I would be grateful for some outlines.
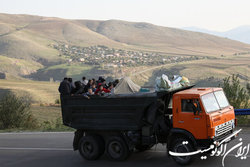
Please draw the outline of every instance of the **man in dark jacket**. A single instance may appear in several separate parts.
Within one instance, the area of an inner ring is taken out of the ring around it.
[[[70,93],[74,88],[75,87],[73,83],[73,79],[72,78],[68,78],[68,80],[70,84]]]
[[[68,80],[69,79],[65,77],[63,81],[61,82],[59,87],[58,90],[59,91],[61,95],[70,95],[70,86],[71,88],[70,83]]]

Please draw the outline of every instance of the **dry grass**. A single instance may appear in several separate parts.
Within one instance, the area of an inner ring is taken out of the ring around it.
[[[61,118],[61,107],[45,106],[36,105],[32,105],[31,107],[31,111],[33,115],[38,121],[39,123],[43,123],[45,121],[55,121],[57,118]]]
[[[198,60],[173,64],[168,64],[163,66],[155,67],[148,67],[149,70],[147,70],[143,73],[139,73],[144,70],[138,69],[137,68],[137,72],[133,70],[134,74],[138,72],[138,75],[133,76],[134,80],[138,80],[140,85],[147,83],[147,85],[152,85],[153,87],[156,76],[154,76],[156,72],[157,73],[159,77],[161,73],[161,70],[163,74],[166,71],[171,71],[171,73],[177,74],[179,73],[180,75],[188,77],[191,82],[194,83],[198,82],[200,80],[206,79],[210,77],[213,77],[218,79],[222,81],[222,79],[230,75],[235,74],[239,74],[241,83],[245,85],[249,81],[250,75],[250,55],[245,55],[243,56],[230,56],[219,59],[210,59]],[[180,71],[176,70],[176,72],[175,73],[175,69],[180,69]],[[144,79],[145,77],[150,79],[146,80]],[[169,75],[168,73],[165,74]],[[143,81],[145,82],[140,82]]]
[[[51,103],[55,103],[55,100],[59,98],[58,88],[59,84],[60,83],[41,82],[37,81],[21,80],[0,80],[0,89],[8,89],[20,95],[24,94],[28,94],[31,96],[35,103],[45,103],[49,104]]]
[[[11,58],[5,56],[1,56],[0,54],[0,68],[2,72],[5,72],[14,75],[27,75],[38,70],[38,69],[43,67],[42,65],[34,61],[28,60],[19,59]]]

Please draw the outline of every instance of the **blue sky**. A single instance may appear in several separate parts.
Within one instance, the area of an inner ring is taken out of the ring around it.
[[[0,0],[0,13],[23,14],[27,14],[58,17],[70,19],[80,19],[103,20],[115,19],[140,22],[146,22],[169,27],[178,27],[176,28],[194,26],[219,31],[224,31],[243,25],[250,25],[250,0]]]

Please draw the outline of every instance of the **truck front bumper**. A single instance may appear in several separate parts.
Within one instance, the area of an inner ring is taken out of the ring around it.
[[[223,138],[216,139],[215,137],[214,142],[214,143],[218,148],[221,144],[226,143],[227,143],[234,139],[238,136],[242,129],[241,129],[234,131],[234,132],[222,137]]]

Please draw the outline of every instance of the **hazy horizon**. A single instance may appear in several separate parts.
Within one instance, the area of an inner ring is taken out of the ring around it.
[[[244,0],[239,1],[233,0],[222,0],[218,1],[214,0],[206,0],[202,1],[196,0],[188,0],[190,1],[180,0],[173,1],[167,0],[129,0],[125,1],[109,0],[104,1],[98,0],[93,0],[89,1],[83,0],[55,0],[51,1],[47,0],[36,0],[38,1],[26,0],[19,1],[17,0],[10,0],[6,1],[0,0],[1,4],[0,9],[0,13],[15,14],[23,14],[36,15],[48,17],[56,17],[68,19],[78,19],[101,20],[122,20],[136,22],[146,22],[161,26],[178,28],[189,27],[196,27],[216,31],[227,31],[240,26],[250,25],[249,18],[250,14],[250,10],[248,10],[248,6],[250,6],[250,1]]]
[[[156,24],[150,22],[140,21],[133,21],[117,19],[69,19],[71,20],[93,20],[100,21],[117,20],[121,21],[136,22],[140,22],[152,24],[159,26],[167,27],[172,28],[176,28],[186,30],[189,28],[192,28],[197,29],[197,32],[200,32],[200,30],[204,30],[216,32],[220,33],[221,31],[221,33],[229,31],[239,27],[249,26],[250,28],[250,24],[241,25],[234,27],[231,28],[227,30],[223,31],[215,30],[202,27],[195,26],[191,26],[179,27],[167,26]],[[59,17],[53,16],[47,16],[31,14],[23,13],[0,13],[1,14],[5,14],[22,15],[27,15],[43,17],[47,17],[64,19],[68,19],[68,18]],[[193,31],[192,29],[191,31]]]

